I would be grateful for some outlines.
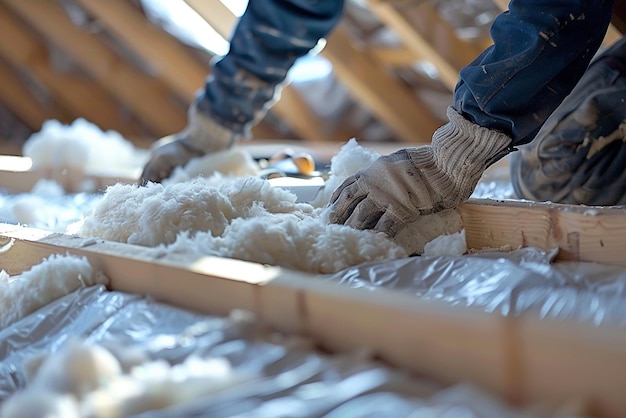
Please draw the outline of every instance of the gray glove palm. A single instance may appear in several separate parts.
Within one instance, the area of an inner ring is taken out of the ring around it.
[[[421,215],[427,215],[455,207],[469,198],[485,169],[508,152],[511,138],[502,133],[481,127],[468,121],[450,107],[447,113],[450,121],[435,132],[431,144],[413,148],[404,149],[380,158],[369,167],[348,178],[331,196],[329,219],[331,223],[346,224],[358,229],[372,229],[383,232],[393,237],[407,224],[413,222]]]
[[[237,136],[234,132],[220,125],[207,116],[199,112],[194,104],[190,108],[188,114],[188,126],[178,134],[160,139],[152,149],[150,158],[144,167],[141,176],[141,185],[150,182],[159,182],[171,175],[173,170],[178,166],[184,166],[193,158],[202,156],[209,153],[227,149],[234,144]]]

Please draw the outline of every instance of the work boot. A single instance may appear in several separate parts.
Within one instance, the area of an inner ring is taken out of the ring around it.
[[[536,201],[548,201],[559,203],[594,205],[608,205],[623,204],[626,200],[626,37],[596,57],[572,92],[553,113],[530,144],[519,147],[520,151],[511,154],[511,179],[518,197]]]

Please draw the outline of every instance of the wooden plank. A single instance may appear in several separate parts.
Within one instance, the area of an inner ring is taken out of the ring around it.
[[[166,135],[183,129],[186,124],[186,112],[173,104],[162,85],[125,61],[94,35],[75,26],[59,3],[47,0],[34,0],[25,2],[20,0],[7,0],[3,3],[72,57],[76,63],[102,84],[117,98],[131,109],[146,125],[151,127],[160,135]]]
[[[76,167],[60,167],[54,168],[50,167],[33,169],[31,159],[27,157],[8,155],[0,155],[0,188],[5,189],[12,193],[29,193],[40,179],[55,180],[67,193],[76,193],[85,191],[85,185],[89,185],[89,192],[96,191],[104,191],[108,186],[119,183],[126,184],[136,184],[140,175],[140,170],[124,169],[116,169],[114,173],[108,174],[86,173],[83,169]]]
[[[226,40],[229,40],[233,31],[234,30],[237,18],[225,4],[220,0],[184,0],[194,11],[210,24],[212,28]]]
[[[202,88],[205,79],[210,71],[210,66],[202,64],[192,56],[186,52],[182,45],[158,27],[150,22],[139,10],[126,0],[110,0],[106,1],[94,0],[78,0],[79,4],[92,14],[114,35],[127,47],[131,49],[134,55],[141,58],[154,72],[156,76],[164,80],[178,95],[188,103],[192,101],[197,91]]]
[[[238,260],[159,253],[147,248],[112,242],[74,237],[0,223],[0,266],[12,275],[19,274],[52,254],[68,254],[87,258],[94,268],[100,269],[111,279],[110,288],[119,291],[150,295],[163,302],[209,314],[227,314],[233,309],[245,309],[254,313],[266,325],[280,332],[308,335],[330,351],[368,349],[379,358],[393,365],[445,383],[470,383],[521,406],[539,403],[561,404],[572,399],[600,416],[619,416],[626,408],[626,401],[621,390],[626,383],[626,367],[622,361],[626,353],[626,335],[620,330],[565,321],[550,321],[532,317],[505,317],[438,301],[426,301],[412,295],[381,289],[374,292],[330,283],[317,276]]]
[[[544,249],[559,248],[558,260],[595,262],[626,266],[626,260],[623,255],[626,251],[626,209],[622,207],[597,207],[521,201],[498,201],[486,200],[471,200],[459,207],[465,230],[469,248],[499,247],[506,246],[513,248],[532,246]]]
[[[111,129],[127,133],[138,132],[132,124],[132,120],[124,120],[119,105],[101,86],[74,76],[55,71],[49,67],[49,56],[47,50],[31,32],[11,13],[0,3],[0,26],[6,39],[11,39],[11,42],[0,42],[0,55],[19,70],[26,71],[48,89],[53,98],[76,117],[82,116],[104,129]],[[89,106],[84,105],[89,98]]]

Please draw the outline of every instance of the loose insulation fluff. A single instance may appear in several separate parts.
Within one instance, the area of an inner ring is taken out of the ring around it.
[[[100,272],[93,269],[86,258],[80,258],[72,256],[52,255],[41,263],[33,267],[29,270],[19,275],[11,276],[4,270],[0,271],[0,329],[3,329],[31,313],[53,301],[84,286],[89,286],[97,284],[107,284],[108,279]]]
[[[70,125],[65,125],[56,120],[49,120],[44,122],[40,131],[33,134],[28,138],[23,147],[23,155],[31,158],[34,168],[75,168],[96,173],[106,173],[114,169],[136,169],[138,162],[142,165],[146,156],[140,155],[134,145],[117,132],[113,131],[104,132],[94,124],[79,117]]]
[[[257,377],[252,374],[235,371],[225,358],[204,358],[189,356],[181,363],[173,365],[163,360],[146,360],[124,370],[117,355],[125,356],[122,350],[115,353],[98,344],[92,344],[79,340],[70,340],[56,352],[44,358],[25,388],[11,396],[0,408],[0,418],[27,418],[34,417],[61,418],[88,417],[113,418],[131,416],[145,412],[162,409],[212,395]]]
[[[297,202],[296,195],[284,189],[272,186],[268,181],[254,177],[238,177],[218,175],[194,178],[185,182],[160,184],[151,183],[144,187],[117,184],[108,188],[101,202],[76,230],[77,234],[84,237],[93,237],[145,246],[158,247],[162,250],[236,258],[256,262],[287,267],[314,273],[332,273],[360,263],[407,257],[407,251],[380,232],[356,230],[344,225],[329,225],[324,214],[331,190],[351,173],[370,164],[378,155],[358,146],[355,141],[350,141],[333,160],[330,180],[312,203]]]
[[[285,190],[271,186],[267,181],[251,177],[231,178],[221,177],[197,178],[184,183],[163,184],[150,184],[146,187],[115,185],[108,189],[100,205],[84,221],[78,232],[82,236],[99,238],[175,251],[236,258],[262,263],[289,267],[308,272],[329,273],[363,262],[397,258],[407,256],[405,250],[381,233],[357,230],[343,225],[328,225],[320,215],[321,211],[306,203],[297,203],[295,195]]]

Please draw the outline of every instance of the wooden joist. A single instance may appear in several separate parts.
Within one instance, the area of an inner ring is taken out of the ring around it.
[[[472,199],[459,207],[465,230],[469,248],[479,249],[489,247],[499,248],[505,246],[515,248],[532,246],[544,249],[559,248],[558,261],[582,261],[604,263],[626,267],[626,260],[623,255],[626,251],[626,207],[594,207],[578,205],[515,201],[476,200]]]
[[[160,301],[209,314],[227,314],[234,309],[244,309],[252,312],[269,327],[285,333],[307,335],[332,352],[367,348],[392,365],[447,383],[468,382],[519,405],[546,403],[555,405],[574,401],[583,406],[583,413],[601,417],[620,416],[626,409],[626,400],[622,393],[626,380],[626,370],[622,360],[626,354],[626,334],[608,327],[599,328],[572,322],[541,319],[532,315],[515,318],[485,313],[476,309],[449,305],[444,302],[425,301],[413,295],[382,289],[374,291],[355,289],[326,282],[320,277],[276,267],[229,259],[156,253],[151,249],[118,243],[74,237],[0,223],[0,265],[11,275],[20,274],[52,254],[68,254],[87,258],[94,268],[101,270],[109,277],[111,290],[150,295]]]
[[[21,17],[62,50],[72,57],[75,62],[103,86],[122,103],[134,112],[146,125],[152,127],[157,135],[166,135],[181,130],[186,124],[186,112],[173,104],[165,89],[158,79],[151,78],[123,59],[104,43],[90,33],[75,26],[60,4],[52,1],[38,0],[25,2],[20,0],[7,0],[2,3]],[[83,100],[92,100],[89,94],[83,96]]]

